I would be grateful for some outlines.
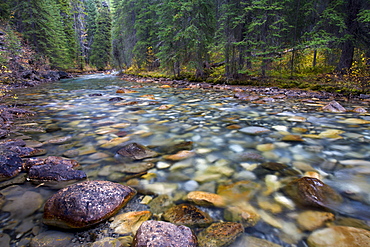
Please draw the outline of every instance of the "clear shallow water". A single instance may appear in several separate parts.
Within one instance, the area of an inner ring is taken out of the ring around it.
[[[255,173],[254,168],[263,162],[259,160],[243,159],[244,154],[256,154],[265,162],[278,162],[289,165],[302,173],[313,170],[321,174],[323,181],[339,192],[344,196],[344,203],[338,210],[342,215],[370,221],[370,125],[359,120],[370,121],[370,114],[346,113],[325,113],[319,110],[326,102],[315,99],[310,101],[279,99],[263,104],[256,104],[235,99],[232,91],[221,91],[198,89],[187,90],[179,88],[160,88],[161,84],[136,84],[123,81],[116,77],[105,75],[89,75],[15,92],[19,99],[9,100],[8,104],[29,105],[25,107],[38,113],[34,118],[21,120],[32,130],[24,133],[23,139],[26,135],[43,144],[42,148],[48,149],[47,156],[54,155],[60,156],[72,151],[80,153],[72,158],[80,163],[90,179],[101,179],[121,182],[125,180],[124,175],[113,168],[124,161],[115,153],[125,144],[135,142],[148,146],[156,150],[185,141],[192,141],[195,155],[182,161],[167,160],[161,157],[152,161],[157,166],[150,170],[151,179],[140,179],[139,186],[157,193],[168,194],[175,197],[193,190],[201,190],[215,192],[219,183],[231,183],[243,180],[251,180],[260,184],[264,189],[257,193],[250,203],[259,210],[264,210],[275,219],[286,224],[295,224],[295,216],[299,209],[292,210],[284,207],[279,213],[272,213],[267,210],[259,208],[257,201],[259,196],[271,201],[279,192],[263,193],[269,186],[264,178]],[[262,220],[256,226],[246,230],[249,234],[288,246],[292,244],[303,244],[305,235],[297,237],[296,234],[302,234],[293,227],[279,229]],[[265,127],[272,132],[259,135],[249,135],[240,130],[249,126]],[[297,142],[282,141],[283,137],[290,133],[302,136],[303,141]],[[369,110],[364,103],[340,103],[348,109],[361,106]],[[118,88],[128,88],[137,92],[120,94],[116,92]],[[61,130],[48,133],[38,131],[56,126]],[[56,191],[42,186],[43,194],[48,195]],[[278,176],[273,178],[278,185],[285,179]],[[122,97],[122,101],[108,101],[116,97]],[[214,217],[219,217],[216,211]]]

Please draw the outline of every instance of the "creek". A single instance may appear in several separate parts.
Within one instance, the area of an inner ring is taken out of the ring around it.
[[[175,198],[180,198],[189,192],[198,190],[216,193],[219,184],[227,184],[248,180],[258,183],[262,188],[252,194],[249,203],[264,215],[257,225],[246,229],[246,235],[252,235],[285,246],[306,246],[305,239],[309,233],[300,231],[296,225],[298,215],[302,210],[297,207],[289,208],[277,202],[277,198],[286,198],[278,189],[284,182],[284,178],[274,173],[266,176],[256,173],[256,169],[262,162],[276,162],[288,165],[301,173],[314,172],[320,175],[323,181],[343,196],[343,202],[335,213],[339,217],[357,219],[369,224],[370,216],[370,114],[349,112],[341,113],[330,113],[321,111],[321,107],[328,103],[324,99],[270,98],[262,104],[236,99],[232,90],[192,89],[165,87],[158,83],[135,83],[124,81],[112,75],[95,74],[30,88],[14,90],[15,97],[7,99],[6,104],[18,106],[36,112],[36,116],[18,120],[17,124],[24,127],[24,131],[13,134],[12,138],[22,138],[30,145],[42,147],[48,151],[45,157],[53,155],[69,157],[78,161],[90,180],[106,180],[125,183],[135,181],[136,185],[153,194],[167,194]],[[144,178],[127,179],[113,167],[125,161],[116,153],[121,146],[135,142],[162,153],[179,143],[192,142],[192,156],[182,160],[165,159],[161,156],[150,161],[155,165]],[[45,229],[41,222],[42,207],[27,218],[32,223],[27,231],[19,229],[24,223],[25,219],[20,219],[6,212],[1,212],[0,223],[1,231],[7,233],[18,242],[34,233],[35,226]],[[25,190],[36,192],[45,200],[58,190],[44,186],[35,186],[28,182],[19,186]],[[349,110],[358,106],[369,107],[362,102],[339,102]],[[252,126],[268,129],[268,133],[249,133],[247,128]],[[219,210],[208,211],[217,220],[223,220]],[[117,93],[118,88],[127,88],[133,91],[126,93]],[[291,135],[299,136],[301,140],[283,139]],[[240,243],[231,246],[244,246]]]

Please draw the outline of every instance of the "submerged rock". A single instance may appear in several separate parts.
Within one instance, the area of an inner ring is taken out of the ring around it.
[[[191,227],[204,227],[210,225],[213,221],[213,219],[205,212],[201,210],[195,206],[190,204],[181,204],[173,207],[168,210],[164,213],[163,218],[167,221],[168,221],[177,225],[185,225]]]
[[[309,207],[323,209],[335,209],[341,203],[342,199],[340,195],[333,189],[329,186],[324,183],[320,180],[316,178],[306,177],[301,177],[303,178],[296,179],[291,182],[284,187],[283,190],[286,194],[298,204],[304,207]]]
[[[158,155],[157,152],[154,151],[140,144],[136,143],[132,143],[130,144],[124,146],[124,147],[117,151],[117,153],[125,157],[132,158],[130,159],[137,160],[142,160],[142,159],[154,157]]]
[[[86,228],[103,221],[112,216],[128,203],[136,193],[134,189],[120,184],[107,181],[88,181],[72,185],[60,190],[45,202],[43,219],[45,224],[68,229],[71,228]]]
[[[228,246],[234,242],[238,236],[239,236],[244,232],[244,228],[242,224],[238,223],[230,222],[222,222],[218,223],[214,223],[204,230],[198,235],[199,243],[199,247],[217,247]]]
[[[352,227],[340,226],[331,226],[331,227],[318,230],[314,232],[308,237],[307,242],[310,247],[359,247],[370,246],[370,231],[362,229]]]
[[[3,148],[0,147],[0,181],[9,179],[14,177],[19,174],[22,168],[22,160],[17,153],[14,152],[10,150]]]
[[[191,229],[185,226],[180,225],[180,226],[166,222],[160,221],[154,221],[150,220],[143,223],[138,230],[136,234],[132,246],[134,247],[153,246],[158,246],[185,247],[198,247],[197,239]]]

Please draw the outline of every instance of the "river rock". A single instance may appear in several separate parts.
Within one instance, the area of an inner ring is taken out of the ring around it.
[[[300,213],[298,216],[297,221],[299,228],[305,231],[312,231],[317,229],[323,226],[327,222],[333,221],[335,218],[334,214],[328,212],[314,211],[311,210]]]
[[[135,190],[127,186],[107,181],[88,181],[72,185],[60,190],[45,202],[43,219],[45,224],[68,229],[71,228],[86,228],[101,222],[115,214],[131,200],[136,193]]]
[[[134,236],[141,225],[144,222],[150,219],[152,215],[153,214],[149,211],[140,211],[138,212],[130,212],[122,214],[115,216],[113,221],[110,225],[110,228],[114,229],[114,232],[120,234],[129,234],[133,233]]]
[[[222,196],[212,193],[200,191],[193,191],[189,193],[188,194],[186,198],[187,200],[192,202],[197,205],[202,206],[209,207],[207,206],[221,207],[225,207],[226,205],[224,198]]]
[[[242,224],[245,227],[251,227],[257,224],[257,223],[260,219],[260,215],[257,212],[251,205],[244,202],[242,202],[235,206],[231,206],[227,207],[224,211],[224,216],[225,220],[234,222],[238,222]]]
[[[218,223],[214,223],[204,230],[199,233],[198,237],[199,243],[199,247],[217,247],[228,246],[233,243],[236,239],[238,237],[244,232],[244,228],[242,224],[238,223],[230,222],[220,222]]]
[[[149,205],[151,212],[153,212],[155,214],[160,214],[166,211],[175,205],[173,202],[172,198],[165,194],[155,197],[153,200],[150,201],[148,205]]]
[[[9,150],[13,151],[19,155],[21,157],[28,157],[37,156],[41,155],[46,154],[46,150],[44,149],[34,148],[30,147],[12,146],[8,148],[10,149]]]
[[[23,219],[31,215],[41,208],[44,202],[43,196],[36,192],[32,191],[28,191],[17,185],[14,185],[1,190],[1,193],[5,196],[6,200],[2,210],[6,212],[11,212],[12,216],[18,219]]]
[[[322,108],[323,111],[336,113],[345,112],[346,112],[346,109],[341,105],[337,102],[333,100],[334,101],[332,101],[323,107]]]
[[[63,164],[58,164],[54,165],[48,164],[40,165],[31,167],[28,173],[28,178],[33,182],[38,184],[40,183],[57,188],[65,187],[66,184],[72,183],[77,181],[86,179],[87,177],[86,173],[80,170],[76,170]]]
[[[303,178],[296,179],[287,184],[283,189],[286,194],[299,205],[306,207],[310,207],[322,209],[332,209],[337,207],[342,200],[341,196],[333,189],[329,186],[324,183],[320,180],[316,178],[306,177],[301,177]]]
[[[255,126],[248,126],[250,127],[245,127],[239,130],[241,132],[247,134],[254,135],[258,135],[271,132],[272,131],[268,129],[263,127]]]
[[[37,235],[33,238],[32,239],[30,243],[30,247],[44,247],[48,246],[59,247],[64,247],[68,246],[73,243],[71,242],[74,237],[74,233],[69,233],[57,231],[46,231]]]
[[[191,229],[187,227],[182,225],[178,226],[167,222],[159,221],[154,221],[150,220],[143,223],[138,230],[136,234],[132,246],[134,247],[153,246],[160,246],[183,247],[197,247],[198,245],[197,239]]]
[[[19,174],[22,169],[22,160],[17,153],[14,152],[5,148],[0,148],[0,165],[1,163],[0,170],[0,181],[6,180],[11,178],[14,177]]]
[[[276,162],[264,162],[255,169],[254,172],[256,175],[262,178],[268,174],[273,174],[281,176],[295,176],[300,175],[300,172],[297,170],[285,164],[280,163]]]
[[[235,241],[234,245],[237,247],[281,247],[283,246],[274,243],[267,240],[254,237],[250,236],[244,236]]]
[[[193,205],[189,204],[181,204],[170,208],[170,209],[165,212],[163,216],[164,220],[165,220],[177,225],[185,225],[189,227],[204,227],[210,225],[213,221],[213,220],[209,215],[209,214],[201,210],[197,207]]]
[[[183,150],[178,152],[175,154],[162,156],[166,159],[176,161],[183,160],[194,156],[195,154],[195,152],[187,150]]]
[[[222,196],[226,201],[227,202],[247,201],[249,200],[258,192],[261,186],[257,183],[250,181],[238,181],[238,182],[230,184],[224,185],[220,185],[217,189],[217,194]]]
[[[352,227],[340,226],[333,226],[315,231],[308,237],[307,242],[310,247],[359,247],[370,246],[370,231],[362,229]]]
[[[130,159],[137,160],[141,160],[146,158],[150,158],[154,157],[158,155],[157,152],[154,151],[140,144],[136,143],[132,143],[124,146],[124,147],[117,151],[117,153],[125,157],[132,158]]]

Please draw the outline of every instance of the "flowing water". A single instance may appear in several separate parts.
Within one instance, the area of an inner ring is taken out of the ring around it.
[[[161,84],[149,83],[140,84],[123,81],[112,75],[88,75],[27,89],[15,90],[16,97],[8,100],[7,104],[20,105],[24,108],[37,112],[36,116],[21,120],[21,124],[28,129],[14,137],[26,139],[29,144],[47,149],[47,155],[68,156],[78,161],[89,178],[122,182],[127,180],[113,167],[123,162],[116,152],[124,145],[135,142],[161,151],[180,142],[192,142],[194,156],[178,161],[160,157],[153,160],[155,167],[149,170],[146,178],[137,180],[136,185],[157,194],[166,194],[178,198],[191,191],[200,190],[216,193],[218,184],[249,180],[259,183],[262,187],[249,202],[264,216],[258,224],[247,229],[245,234],[260,237],[285,246],[305,246],[304,241],[308,233],[303,233],[295,226],[299,208],[289,208],[278,202],[278,198],[288,199],[277,189],[285,179],[276,175],[262,176],[254,171],[263,162],[278,162],[288,165],[303,174],[307,171],[316,171],[326,183],[344,196],[344,202],[336,212],[339,216],[356,218],[370,223],[370,133],[370,114],[347,113],[324,113],[319,108],[327,103],[316,99],[304,101],[296,99],[274,99],[262,105],[235,99],[231,90],[164,88]],[[2,231],[15,235],[19,240],[25,236],[32,236],[31,232],[17,231],[22,221],[13,220],[9,214],[2,213],[1,218]],[[56,191],[45,186],[36,187],[31,184],[23,184],[26,190],[35,191],[43,196],[43,200]],[[265,127],[270,132],[262,134],[247,134],[246,126]],[[291,134],[302,136],[302,141],[284,141],[283,137]],[[32,223],[40,226],[41,209],[34,213]],[[341,103],[350,110],[357,106],[369,107],[363,103]],[[261,205],[263,200],[281,209],[275,211]],[[128,88],[135,91],[129,93],[115,93],[120,88]],[[216,218],[223,219],[217,211],[209,213]],[[43,131],[52,128],[56,131]]]

